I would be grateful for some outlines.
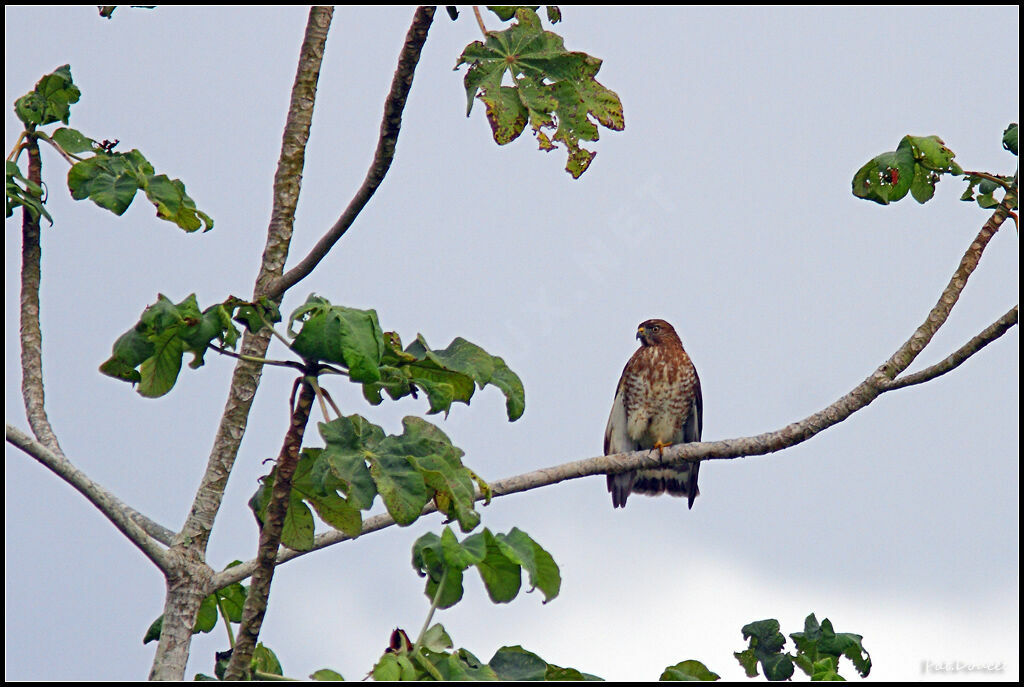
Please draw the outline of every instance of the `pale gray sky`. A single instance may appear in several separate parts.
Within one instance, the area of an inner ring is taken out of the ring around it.
[[[438,12],[413,84],[394,167],[369,207],[316,273],[288,294],[286,313],[313,291],[337,303],[378,310],[383,327],[442,346],[461,335],[504,357],[526,384],[526,414],[510,425],[499,393],[488,389],[438,422],[482,477],[494,479],[599,454],[613,391],[641,320],[662,316],[677,328],[703,379],[706,439],[736,438],[779,428],[826,406],[860,382],[919,326],[988,213],[958,200],[963,184],[945,179],[932,202],[880,206],[853,198],[849,183],[858,166],[908,135],[941,135],[966,169],[1012,172],[1016,160],[999,147],[1004,126],[1019,117],[1018,8],[597,8],[567,7],[557,29],[569,47],[604,59],[598,79],[624,102],[626,131],[602,133],[595,162],[579,182],[563,173],[564,153],[541,154],[529,134],[504,148],[494,145],[481,106],[467,119],[458,55],[480,34],[467,7],[457,23]],[[808,442],[778,455],[705,463],[694,509],[677,499],[633,497],[625,510],[613,510],[601,476],[500,499],[482,511],[484,525],[497,532],[519,525],[549,550],[562,568],[562,594],[544,607],[535,594],[495,607],[475,579],[459,605],[436,616],[457,642],[485,660],[501,645],[522,644],[548,660],[612,679],[656,679],[665,666],[696,657],[724,677],[739,678],[740,627],[751,620],[777,617],[788,635],[812,612],[864,637],[879,679],[933,679],[921,663],[1004,664],[994,678],[1019,677],[1019,335],[1016,328],[953,373],[926,385],[895,392]],[[6,8],[5,139],[9,147],[20,129],[9,106],[51,70],[68,62],[83,94],[70,123],[94,139],[120,139],[119,149],[140,148],[158,169],[180,179],[217,225],[208,235],[187,235],[157,219],[142,198],[121,218],[68,197],[65,164],[48,150],[43,157],[55,227],[44,229],[42,311],[48,409],[66,453],[87,474],[166,527],[180,528],[203,470],[233,364],[211,353],[200,371],[185,370],[170,396],[149,401],[96,371],[114,341],[161,292],[177,301],[195,291],[202,305],[250,293],[265,235],[275,161],[306,16],[304,7],[121,9],[107,22],[92,8]],[[147,676],[154,648],[140,640],[165,598],[161,576],[95,509],[36,462],[9,447],[6,452],[5,678],[134,680]],[[291,676],[328,666],[358,680],[371,668],[395,626],[418,630],[429,605],[409,561],[412,541],[441,523],[436,516],[302,558],[279,569],[263,634]],[[327,47],[292,250],[293,264],[336,218],[365,174],[376,140],[380,114],[412,9],[338,8]],[[286,427],[290,372],[267,370],[209,550],[213,567],[255,555],[257,533],[246,503]],[[943,358],[1019,301],[1019,237],[1008,224],[993,240],[952,316],[916,368]],[[6,418],[24,429],[17,347],[19,221],[11,219],[6,237]],[[368,407],[356,386],[336,381],[328,385],[339,405],[398,433],[402,416],[426,412],[423,399]],[[195,640],[187,675],[212,671],[213,652],[228,647],[220,628]]]

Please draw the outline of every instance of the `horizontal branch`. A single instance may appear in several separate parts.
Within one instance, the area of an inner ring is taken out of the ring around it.
[[[270,285],[265,293],[272,298],[280,297],[285,291],[310,274],[313,270],[347,231],[383,181],[392,163],[402,123],[402,117],[422,48],[433,20],[435,8],[431,6],[422,6],[417,8],[400,54],[399,61],[385,105],[376,151],[364,181],[340,217],[311,250],[305,258]]]
[[[102,513],[163,572],[167,573],[170,565],[166,551],[148,531],[155,529],[162,539],[171,540],[173,533],[154,523],[129,507],[104,488],[89,478],[62,455],[54,452],[11,425],[5,423],[5,435],[7,441],[37,460],[77,490]]]
[[[822,410],[778,430],[744,438],[673,445],[660,453],[649,450],[593,457],[535,471],[489,483],[494,498],[588,476],[659,467],[690,461],[737,458],[772,453],[801,443],[870,404],[881,394],[908,385],[892,381],[909,366],[946,320],[978,263],[985,248],[1006,218],[1013,195],[1009,192],[1003,202],[984,225],[964,255],[956,272],[923,323],[901,347],[866,379],[845,395]],[[312,550],[303,552],[282,548],[277,556],[278,565],[303,555],[353,538],[336,529],[315,536]],[[207,593],[249,577],[256,568],[256,560],[251,560],[215,574],[211,579]],[[999,328],[1001,320],[978,336],[987,338],[986,342],[969,351],[970,343],[955,353],[965,356],[943,372],[936,372],[932,377],[948,372],[1007,331],[1012,324]],[[389,514],[380,514],[364,520],[360,536],[397,524]],[[420,515],[426,515],[437,510],[433,504],[428,504]],[[1016,307],[1004,318],[1011,317],[1016,323]],[[485,498],[478,493],[476,501]]]

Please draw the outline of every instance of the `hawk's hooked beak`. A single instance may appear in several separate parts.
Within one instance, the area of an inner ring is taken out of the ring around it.
[[[643,336],[645,332],[644,328],[642,326],[638,328],[636,336],[637,340],[643,340]]]

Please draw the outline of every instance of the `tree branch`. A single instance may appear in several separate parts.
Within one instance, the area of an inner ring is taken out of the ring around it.
[[[489,483],[494,498],[588,476],[667,466],[689,461],[738,458],[772,453],[801,443],[870,404],[881,394],[908,385],[891,381],[906,369],[944,323],[977,265],[985,248],[1006,218],[1015,195],[1015,186],[982,228],[964,255],[949,283],[923,323],[901,347],[866,379],[844,396],[820,411],[778,430],[748,437],[710,442],[679,444],[665,449],[661,454],[648,450],[588,458],[530,472]],[[244,579],[253,573],[257,563],[251,560],[213,575],[207,593]],[[278,564],[352,538],[336,529],[315,536],[313,549],[304,552],[282,549],[277,558]],[[387,513],[366,518],[360,535],[384,529],[396,523]],[[991,330],[1008,318],[1016,320],[1016,307],[1010,313],[980,335],[989,337],[985,345],[1004,334],[1014,323],[1007,324],[997,332]],[[964,360],[981,350],[983,344],[968,352],[969,344],[953,355],[964,353]],[[429,504],[422,510],[422,516],[436,511],[436,506]],[[483,500],[483,495],[478,492],[476,500]]]
[[[1018,323],[1018,306],[1014,306],[1005,314],[945,359],[921,371],[898,378],[887,385],[886,391],[903,388],[925,382],[947,373],[959,366],[970,357],[1001,336],[1009,329]]]
[[[171,533],[129,507],[104,488],[90,479],[61,453],[55,452],[9,424],[5,424],[5,434],[6,440],[40,462],[78,491],[103,514],[160,569],[166,573],[170,569],[167,553],[149,533],[143,523],[147,523],[149,529],[158,528],[169,544]]]
[[[346,232],[382,182],[392,163],[402,122],[402,116],[424,42],[433,19],[435,7],[430,6],[417,7],[412,24],[409,28],[385,106],[377,148],[369,170],[362,184],[340,217],[303,260],[268,287],[265,293],[273,297],[280,297],[285,291],[310,274],[336,243]]]
[[[149,537],[169,546],[173,536],[172,532],[131,508],[87,478],[66,458],[46,413],[41,350],[42,336],[40,324],[41,236],[39,219],[24,208],[22,227],[22,250],[20,312],[20,339],[22,374],[22,394],[29,424],[39,443],[33,442],[14,427],[7,425],[7,439],[70,483],[99,508],[138,546],[152,546],[150,553],[161,551]],[[37,138],[30,132],[23,132],[25,148],[28,154],[28,180],[42,187],[40,154]],[[130,518],[130,526],[119,524],[113,513],[117,510]],[[100,499],[107,507],[102,507],[85,485],[101,491]]]
[[[40,306],[39,294],[41,279],[41,241],[39,217],[34,217],[26,207],[23,211],[20,311],[20,337],[22,376],[22,393],[28,421],[33,433],[43,446],[56,453],[63,453],[46,413],[41,351],[42,337],[39,320]],[[24,144],[28,154],[28,179],[37,186],[42,187],[40,153],[37,138],[29,131]]]
[[[169,580],[161,636],[150,675],[151,679],[183,680],[192,634],[192,624],[204,595],[198,593],[207,586],[205,553],[210,533],[247,425],[248,416],[261,378],[262,364],[242,359],[236,364],[226,404],[203,478],[186,521],[170,553],[182,565]],[[290,242],[301,184],[305,150],[308,140],[324,49],[333,14],[332,7],[311,7],[298,61],[274,184],[273,205],[262,262],[254,289],[254,302],[267,293],[267,287],[282,273]],[[243,335],[241,351],[246,357],[265,358],[271,334],[264,330]],[[280,296],[270,298],[279,305]]]
[[[290,424],[275,466],[272,491],[260,532],[257,563],[243,609],[241,622],[231,658],[225,671],[224,680],[237,680],[250,679],[250,663],[266,611],[285,519],[291,497],[292,481],[299,459],[299,452],[315,394],[313,386],[303,379],[298,400],[292,411]]]

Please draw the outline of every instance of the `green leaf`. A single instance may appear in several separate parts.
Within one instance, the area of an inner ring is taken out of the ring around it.
[[[871,666],[870,656],[863,647],[861,635],[850,633],[836,633],[830,620],[826,618],[819,625],[813,613],[805,621],[804,631],[790,634],[797,648],[799,653],[808,657],[812,664],[811,671],[812,679],[837,679],[833,677],[814,678],[813,673],[818,672],[825,674],[835,673],[838,665],[838,659],[842,656],[849,658],[860,675],[865,678],[870,672]],[[830,656],[833,660],[831,664],[821,663],[822,659]],[[808,672],[806,667],[801,667]]]
[[[941,174],[962,174],[963,170],[954,160],[955,155],[938,136],[915,136],[907,135],[900,142],[896,151],[877,156],[858,171],[853,180],[853,192],[855,196],[883,204],[900,200],[909,192],[920,204],[932,199]]]
[[[220,616],[218,601],[231,622],[240,622],[242,610],[248,589],[239,583],[235,583],[223,589],[218,590],[204,598],[200,605],[192,633],[208,633],[214,629]],[[149,627],[143,639],[144,644],[159,640],[162,631],[163,615],[161,614]],[[235,561],[229,567],[239,564],[241,561]]]
[[[158,641],[161,635],[163,619],[162,613],[149,627],[143,638],[143,645],[153,641]]]
[[[420,642],[421,646],[431,651],[440,652],[453,647],[453,643],[450,637],[442,625],[440,623],[432,625],[424,634]]]
[[[88,199],[119,216],[123,214],[130,205],[138,189],[146,185],[146,178],[153,173],[153,168],[138,150],[133,150],[128,153],[98,153],[91,158],[78,162],[71,167],[68,173],[68,186],[73,198],[77,200]]]
[[[759,675],[757,667],[758,660],[753,650],[749,648],[741,652],[734,652],[734,656],[743,668],[747,677],[752,678]]]
[[[542,658],[518,645],[502,647],[497,651],[488,664],[502,681],[530,681],[545,680],[548,664]]]
[[[903,147],[894,152],[884,153],[872,159],[857,172],[853,180],[853,195],[885,205],[902,198],[909,192],[914,176],[916,164],[910,147]]]
[[[928,169],[940,172],[948,172],[954,174],[962,174],[963,171],[953,159],[955,155],[937,135],[921,137],[907,135],[904,139],[910,145],[916,161]]]
[[[433,491],[433,497],[440,511],[457,520],[464,532],[470,532],[480,521],[480,516],[475,510],[475,486],[472,473],[463,466],[461,459],[463,452],[452,444],[447,436],[433,424],[415,417],[408,417],[403,420],[404,432],[400,437],[389,437],[380,443],[380,450],[402,455],[419,473],[426,486]]]
[[[621,102],[616,94],[595,80],[602,61],[584,53],[566,51],[561,36],[543,30],[534,8],[520,6],[515,9],[516,23],[504,31],[491,31],[484,42],[477,41],[466,47],[456,64],[456,70],[463,64],[469,65],[464,80],[467,97],[467,116],[471,111],[474,98],[479,98],[484,103],[494,139],[500,146],[519,137],[528,120],[537,137],[540,149],[549,151],[555,148],[555,141],[564,143],[568,154],[567,171],[576,179],[587,169],[595,154],[581,147],[579,141],[596,141],[599,137],[598,124],[613,130],[624,129],[624,116]],[[548,17],[553,23],[561,17],[557,8],[549,8]],[[507,13],[512,7],[492,8]],[[506,71],[512,86],[504,85]]]
[[[168,178],[165,174],[155,175],[153,167],[137,149],[126,153],[119,153],[99,151],[92,157],[74,164],[68,172],[68,186],[73,198],[80,200],[87,198],[118,215],[123,214],[131,204],[137,191],[142,189],[157,209],[157,217],[172,222],[189,233],[203,227],[205,232],[213,228],[213,220],[205,213],[197,209],[195,202],[186,193],[184,184],[180,180]]]
[[[61,147],[66,153],[75,154],[91,150],[97,145],[94,140],[87,137],[75,129],[62,127],[54,131],[50,138]]]
[[[194,293],[176,305],[160,293],[156,303],[148,307],[141,315],[138,323],[115,342],[111,357],[99,367],[103,374],[138,385],[138,392],[145,397],[154,398],[164,395],[173,387],[179,374],[184,353],[190,352],[194,355],[190,366],[196,368],[202,365],[205,352],[215,339],[219,339],[224,345],[233,346],[239,334],[232,323],[229,310],[222,304],[217,304],[200,313]]]
[[[920,165],[916,165],[914,177],[911,186],[910,191],[913,198],[922,205],[933,197],[935,190],[935,185],[939,179],[938,174]]]
[[[560,8],[557,6],[546,6],[547,17],[550,23],[554,24],[560,22],[562,19]]]
[[[310,551],[313,547],[315,526],[312,513],[303,501],[301,496],[293,491],[289,503],[282,529],[281,544],[296,551]]]
[[[28,211],[33,220],[37,221],[40,216],[45,217],[53,226],[53,220],[45,208],[43,199],[44,193],[42,188],[22,175],[17,164],[10,160],[6,160],[6,190],[5,209],[6,217],[11,217],[15,207],[20,206]]]
[[[156,206],[158,217],[172,222],[187,232],[195,231],[203,227],[204,232],[212,229],[214,225],[213,220],[205,213],[197,209],[194,201],[187,195],[184,184],[178,179],[170,179],[165,174],[148,177],[145,189],[148,198]]]
[[[686,660],[672,666],[666,667],[659,679],[661,681],[716,681],[720,679],[719,675],[709,670],[702,662],[695,660]]]
[[[544,604],[558,596],[561,581],[559,569],[552,556],[526,533],[516,527],[507,534],[497,534],[495,540],[499,548],[507,558],[517,563],[528,572],[531,589],[540,589],[545,598]]]
[[[486,547],[485,557],[476,565],[490,597],[493,603],[508,603],[517,596],[521,587],[522,579],[521,566],[504,554],[507,548],[499,546],[493,534],[486,527],[482,532],[467,538],[471,540],[478,538],[482,539]]]
[[[260,642],[253,651],[252,660],[252,670],[279,676],[283,674],[283,670],[279,661],[273,651]]]
[[[384,351],[383,333],[378,322],[376,311],[370,310],[360,310],[332,305],[324,299],[311,295],[305,304],[292,313],[289,322],[289,331],[291,335],[295,322],[301,322],[301,329],[292,342],[292,349],[305,359],[331,362],[348,368],[350,380],[360,382],[377,382],[381,377],[379,369]]]
[[[766,678],[773,681],[785,680],[792,676],[794,669],[792,658],[787,654],[781,652],[786,640],[779,630],[778,620],[768,619],[749,623],[742,628],[743,637],[749,640],[749,646],[746,651],[733,653],[750,678],[757,675],[757,662],[760,664]]]
[[[445,549],[451,547],[451,542],[443,542],[442,538],[432,533],[426,533],[415,541],[413,547],[412,565],[419,575],[427,578],[424,593],[432,602],[437,599],[437,607],[442,609],[451,607],[463,597],[463,572],[469,565],[457,563],[459,557],[453,557],[453,561],[446,559]],[[444,534],[454,537],[446,526]],[[438,597],[438,589],[442,584],[444,585]]]
[[[69,65],[63,65],[50,74],[43,77],[36,85],[33,91],[18,99],[14,108],[19,119],[27,125],[41,126],[60,121],[68,124],[70,115],[70,105],[79,101],[81,92],[73,82]]]
[[[255,332],[259,331],[265,327],[264,320],[272,324],[282,320],[278,305],[266,297],[261,297],[256,303],[248,302],[237,299],[225,301],[225,306],[236,306],[234,320],[244,325],[248,331]]]
[[[409,525],[419,517],[423,508],[430,499],[431,495],[418,469],[403,455],[383,450],[369,457],[369,470],[387,510],[399,525]]]
[[[1004,148],[1016,156],[1018,155],[1018,123],[1012,123],[1004,130],[1002,138],[1002,144]]]
[[[339,672],[329,669],[324,668],[316,671],[309,676],[310,680],[323,681],[344,681],[343,677]]]
[[[478,346],[460,337],[452,341],[446,349],[434,351],[420,334],[403,352],[408,357],[395,361],[394,368],[404,374],[409,383],[414,384],[427,393],[431,403],[431,413],[449,410],[452,402],[457,401],[469,404],[476,387],[481,388],[488,384],[498,387],[506,397],[506,409],[510,422],[519,419],[525,408],[525,393],[521,380],[505,363],[500,357],[492,356]]]

